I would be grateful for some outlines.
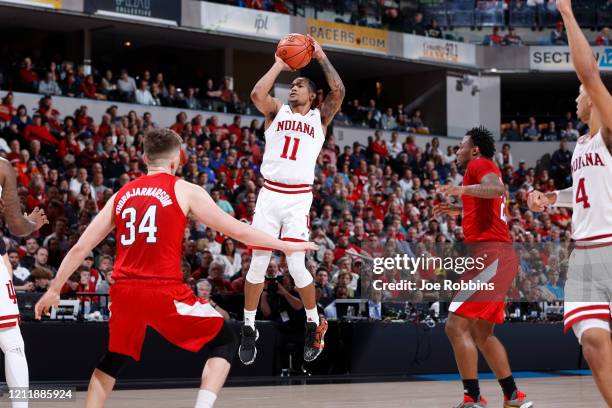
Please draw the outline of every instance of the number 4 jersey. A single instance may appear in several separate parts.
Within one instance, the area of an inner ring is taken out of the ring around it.
[[[266,143],[261,172],[265,179],[270,181],[292,185],[312,184],[314,180],[314,172],[317,159],[323,145],[325,138],[321,121],[320,111],[316,109],[310,111],[304,115],[293,113],[289,105],[282,105],[271,124],[265,132],[265,139]]]
[[[4,259],[0,259],[0,329],[17,325],[19,321],[19,314],[17,298],[8,268],[7,261],[8,263],[6,246],[3,239],[0,237],[0,255]]]
[[[113,276],[114,280],[129,279],[160,279],[182,281],[181,266],[182,244],[186,223],[186,218],[176,199],[175,186],[178,177],[163,173],[140,177],[126,185],[115,195],[113,212],[117,236],[117,253]]]
[[[612,199],[612,158],[606,146],[600,130],[594,137],[582,136],[576,144],[572,157],[573,201],[572,227],[574,240],[612,242],[612,212],[609,207]]]

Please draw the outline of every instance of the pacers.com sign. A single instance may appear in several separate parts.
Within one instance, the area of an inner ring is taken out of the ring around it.
[[[333,46],[340,48],[367,51],[378,53],[387,54],[389,46],[388,31],[339,23],[311,19],[307,19],[307,30],[309,34],[322,44]]]
[[[531,46],[530,49],[530,69],[544,71],[557,71],[570,72],[575,70],[571,60],[570,50],[568,46]],[[593,47],[593,52],[598,66],[601,71],[612,71],[612,47]]]

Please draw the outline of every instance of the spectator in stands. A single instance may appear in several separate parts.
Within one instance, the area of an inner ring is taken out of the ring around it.
[[[398,126],[397,123],[396,119],[393,112],[393,108],[387,108],[386,112],[382,115],[380,123],[381,123],[381,127],[385,130],[396,130]]]
[[[416,35],[425,36],[426,34],[426,30],[423,23],[423,14],[420,12],[416,12],[413,17],[413,19],[410,24],[408,29],[408,33]]]
[[[595,43],[599,46],[608,46],[612,44],[612,39],[610,35],[610,31],[608,27],[604,27],[601,31],[601,33],[596,39]]]
[[[105,73],[105,74],[101,81],[100,88],[100,93],[105,96],[109,99],[113,99],[116,95],[117,89],[117,85],[113,77],[113,73],[109,68]]]
[[[263,318],[269,320],[282,324],[289,329],[294,329],[301,334],[305,320],[305,315],[303,309],[303,305],[298,294],[295,289],[295,285],[292,278],[287,271],[277,278],[271,279],[267,277],[264,283],[264,287],[263,294],[260,301],[260,306]]]
[[[128,75],[128,71],[122,68],[120,76],[116,83],[119,96],[123,101],[129,102],[134,100],[135,94],[138,88],[137,87],[134,78]]]
[[[492,32],[490,35],[485,35],[483,42],[483,45],[492,46],[498,46],[502,45],[503,39],[504,38],[499,35],[499,27],[493,25]]]
[[[402,144],[399,140],[399,136],[398,132],[394,131],[395,132],[391,132],[391,139],[387,144],[387,150],[389,153],[390,157],[395,159],[400,154],[403,149],[403,145]]]
[[[411,119],[411,125],[415,128],[417,133],[428,134],[429,134],[429,128],[423,123],[421,111],[420,109],[416,109],[413,114],[412,118]]]
[[[39,267],[35,267],[31,272],[30,279],[34,286],[34,292],[46,292],[49,286],[52,276],[51,272],[47,269]]]
[[[316,270],[315,283],[321,294],[320,303],[325,307],[333,301],[333,288],[329,282],[329,275],[327,269],[320,267]]]
[[[538,125],[536,121],[535,117],[531,116],[529,119],[529,121],[528,125],[524,128],[523,133],[523,139],[527,141],[535,141],[540,140],[541,137],[541,133]]]
[[[43,125],[41,115],[38,113],[32,117],[32,123],[26,126],[24,130],[23,134],[25,141],[30,142],[34,140],[38,140],[43,143],[47,146],[51,146],[56,147],[59,143],[57,139],[52,135],[49,124],[48,122]]]
[[[289,10],[285,1],[286,0],[273,0],[273,3],[271,7],[274,12],[285,14],[289,14]]]
[[[218,305],[217,303],[213,301],[210,297],[212,290],[212,286],[210,282],[205,279],[201,279],[196,282],[196,294],[199,298],[204,300],[208,302],[211,306],[214,309],[223,316],[224,320],[231,320],[229,313]]]
[[[20,82],[24,90],[30,92],[38,90],[38,75],[34,69],[31,59],[28,57],[24,58],[22,66],[19,72],[19,76]]]
[[[543,140],[548,141],[554,141],[559,140],[559,133],[557,129],[556,124],[554,121],[550,121],[548,125],[548,126],[543,133]]]
[[[13,272],[12,276],[13,276],[12,280],[16,291],[27,291],[29,292],[34,290],[34,285],[29,279],[30,275],[30,271],[26,268],[20,265],[20,256],[18,251],[14,249],[9,249],[7,252],[9,260],[11,264]]]
[[[504,45],[513,46],[522,46],[523,42],[520,36],[519,36],[514,28],[509,28],[509,32],[508,33],[504,38],[503,43]]]
[[[500,152],[497,153],[495,157],[497,166],[502,169],[507,166],[513,167],[514,166],[513,162],[513,158],[511,152],[511,147],[508,143],[504,143]]]
[[[93,75],[87,75],[84,81],[81,85],[81,92],[84,97],[91,99],[102,100],[106,100],[107,96],[102,93],[97,92],[98,87],[95,82]]]
[[[27,109],[24,105],[19,105],[17,109],[17,113],[12,117],[10,124],[10,129],[14,136],[21,135],[23,134],[26,127],[32,123],[32,120],[28,114]]]
[[[141,80],[139,88],[135,92],[135,99],[137,103],[144,105],[151,105],[153,106],[157,104],[156,100],[154,98],[148,88],[148,84],[146,80]]]
[[[396,7],[386,8],[382,21],[382,22],[386,29],[390,31],[403,32],[407,32],[407,27],[406,20],[401,14],[400,10]]]
[[[353,25],[364,26],[368,26],[368,20],[367,5],[361,2],[358,6],[357,13],[353,13],[351,16],[349,23]]]
[[[236,252],[236,245],[234,241],[230,238],[226,238],[223,242],[221,249],[220,259],[224,265],[225,269],[225,274],[226,278],[232,277],[236,273],[240,272],[242,264],[241,258],[240,254]]]
[[[436,18],[432,18],[431,21],[430,25],[428,26],[426,30],[426,34],[428,37],[435,38],[439,38],[439,39],[443,38],[443,33]]]
[[[183,100],[184,107],[188,109],[192,109],[196,110],[201,109],[201,107],[200,103],[195,96],[195,92],[194,88],[188,88],[185,94],[185,96]]]
[[[574,126],[573,122],[568,122],[566,126],[566,128],[561,131],[561,137],[571,141],[577,141],[580,136],[579,132],[574,127]]]
[[[46,95],[62,95],[62,91],[59,85],[55,79],[55,74],[49,70],[44,77],[46,78],[38,83],[38,93]]]
[[[564,300],[564,288],[562,284],[561,285],[559,280],[560,276],[560,272],[559,269],[555,268],[549,270],[547,274],[548,282],[544,288],[554,295],[554,300]]]
[[[552,45],[568,45],[568,41],[563,22],[562,21],[558,21],[555,26],[555,29],[551,32],[550,37],[550,41]]]
[[[554,152],[551,158],[551,175],[559,189],[565,188],[571,184],[571,162],[572,152],[567,147],[567,139],[561,138],[559,149]]]

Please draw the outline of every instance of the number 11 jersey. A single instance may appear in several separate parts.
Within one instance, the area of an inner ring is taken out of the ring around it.
[[[304,115],[297,113],[293,113],[289,105],[282,105],[271,124],[265,132],[265,139],[266,143],[261,172],[265,179],[270,181],[292,185],[313,184],[315,167],[318,156],[325,140],[319,109],[313,109]]]
[[[112,276],[117,281],[125,279],[152,279],[182,282],[181,263],[183,238],[186,225],[186,218],[176,199],[175,186],[178,177],[164,173],[158,174],[143,176],[127,184],[119,190],[114,200],[113,214],[116,227],[117,240],[116,244],[117,250],[115,265]]]

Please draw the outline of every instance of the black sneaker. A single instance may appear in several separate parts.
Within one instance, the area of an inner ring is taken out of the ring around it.
[[[325,318],[321,317],[318,327],[315,322],[306,322],[304,353],[304,359],[306,362],[310,362],[316,359],[321,353],[324,347],[324,337],[328,327],[328,324]]]
[[[242,363],[246,365],[252,364],[255,360],[257,353],[255,343],[259,335],[257,330],[248,325],[243,324],[241,331],[241,339],[240,346],[238,351],[239,357]]]

